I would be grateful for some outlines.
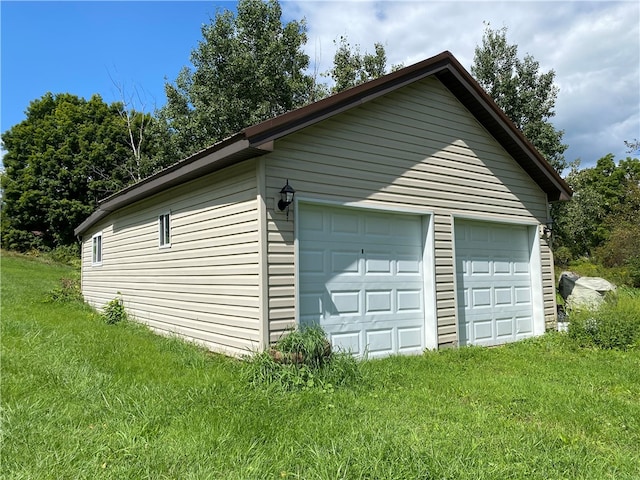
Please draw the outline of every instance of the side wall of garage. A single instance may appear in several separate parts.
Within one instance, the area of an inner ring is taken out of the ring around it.
[[[269,339],[275,341],[296,322],[296,282],[294,213],[287,216],[275,208],[280,190],[287,179],[301,197],[352,206],[373,206],[393,211],[433,212],[436,304],[438,341],[440,346],[457,342],[454,246],[454,216],[460,216],[509,223],[536,225],[547,223],[547,199],[545,194],[514,160],[455,97],[436,78],[428,78],[330,118],[276,142],[275,151],[261,158],[266,177],[268,243]],[[546,315],[552,319],[554,308],[551,257],[546,243],[541,243],[542,266]]]
[[[86,301],[100,309],[110,300],[120,297],[132,317],[161,333],[176,334],[205,345],[212,350],[238,355],[258,346],[262,338],[260,295],[260,260],[258,208],[258,179],[255,160],[251,160],[168,190],[110,215],[84,235],[82,255],[82,288]],[[170,246],[159,247],[159,216],[167,214],[170,219]],[[102,265],[92,265],[92,238],[97,232],[102,234]]]

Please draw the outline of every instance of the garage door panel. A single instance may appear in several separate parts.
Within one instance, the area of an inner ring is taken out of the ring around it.
[[[503,319],[499,317],[495,319],[496,329],[496,336],[498,339],[511,338],[514,336],[514,318],[510,316]]]
[[[468,308],[470,306],[470,302],[469,298],[470,294],[469,288],[463,287],[461,286],[463,285],[461,280],[458,280],[458,304],[459,308],[464,309]]]
[[[338,274],[345,275],[360,275],[360,255],[353,251],[332,251],[334,252],[329,252],[331,260],[331,268],[330,272],[334,275]]]
[[[414,253],[413,255],[403,253],[399,253],[394,257],[397,259],[396,262],[397,271],[398,275],[423,275],[422,266],[422,258]]]
[[[315,210],[307,209],[304,216],[299,216],[298,220],[301,232],[304,232],[307,237],[311,238],[325,230],[324,219],[323,213],[319,210]]]
[[[404,312],[405,313],[409,313],[413,312],[418,313],[422,311],[423,301],[422,290],[418,289],[411,290],[408,289],[404,290],[396,290],[396,313]]]
[[[323,313],[323,292],[319,291],[320,292],[308,292],[300,295],[300,317],[309,320],[313,319],[318,321]]]
[[[504,306],[512,306],[515,302],[513,289],[510,287],[506,287],[500,288],[498,287],[494,289],[494,304],[499,307]]]
[[[362,337],[361,332],[352,330],[353,331],[339,332],[334,331],[328,332],[329,340],[331,343],[334,350],[351,353],[355,355],[362,355],[363,353],[361,346],[363,342],[361,338]]]
[[[424,333],[421,327],[407,327],[405,328],[398,328],[397,339],[398,337],[398,352],[403,353],[416,353],[422,350],[422,340]]]
[[[389,354],[393,353],[395,349],[393,340],[394,336],[393,328],[385,328],[387,329],[373,330],[366,330],[365,333],[366,344],[369,353],[374,354]]]
[[[361,315],[362,313],[360,297],[360,290],[354,291],[332,291],[330,294],[331,301],[329,307],[330,315],[337,316],[337,315],[342,316]]]
[[[514,270],[514,274],[529,275],[530,273],[530,265],[528,259],[522,259],[524,260],[515,261],[513,265]]]
[[[391,224],[386,217],[387,216],[381,217],[374,214],[367,216],[364,220],[364,231],[366,235],[372,237],[379,236],[385,238],[387,238],[392,235]]]
[[[416,217],[404,216],[400,215],[393,218],[389,225],[393,227],[390,232],[390,236],[394,237],[400,232],[404,232],[403,238],[405,244],[420,247],[422,246],[422,227],[420,221],[416,221]]]
[[[387,275],[392,273],[392,261],[388,257],[388,255],[378,254],[367,254],[367,256],[364,260],[365,266],[365,274],[385,274]]]
[[[359,228],[360,224],[359,222],[354,222],[353,216],[349,214],[335,213],[331,216],[330,226],[331,233],[337,237],[346,236],[351,236],[358,235],[360,232]]]
[[[492,293],[491,288],[471,288],[471,302],[470,307],[473,309],[477,309],[485,307],[491,308],[492,304]]]
[[[530,316],[525,316],[523,317],[516,317],[517,334],[519,338],[525,338],[531,336],[533,333],[533,318]]]
[[[532,299],[530,253],[528,230],[526,226],[496,224],[467,221],[457,221],[455,226],[456,232],[456,257],[458,293],[459,337],[460,344],[468,343],[486,345],[500,344],[532,335]]]
[[[480,318],[475,319],[472,325],[473,329],[473,338],[476,343],[484,343],[491,342],[494,336],[493,330],[494,324],[494,320],[491,316],[487,316]]]
[[[509,275],[512,273],[511,268],[511,263],[510,259],[506,258],[497,257],[492,260],[494,271],[494,275]]]
[[[470,238],[471,242],[477,242],[486,243],[489,241],[490,237],[489,238],[490,232],[488,226],[476,226],[476,228],[470,229],[470,235],[467,235],[467,238]]]
[[[366,299],[365,314],[393,313],[393,290],[382,290],[378,291],[366,291]]]
[[[325,250],[307,250],[304,256],[300,258],[300,271],[306,274],[318,274],[323,275],[325,270]]]
[[[532,305],[532,292],[530,287],[525,286],[523,287],[514,287],[514,297],[515,295],[514,304],[517,305]]]
[[[471,269],[471,274],[475,276],[480,275],[491,275],[490,263],[489,259],[478,259],[470,261]]]

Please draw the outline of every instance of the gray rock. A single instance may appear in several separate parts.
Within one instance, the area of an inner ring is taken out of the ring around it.
[[[559,281],[559,293],[565,300],[567,309],[580,308],[597,308],[602,302],[606,293],[610,291],[615,291],[616,286],[601,277],[582,277],[572,272],[562,272]]]

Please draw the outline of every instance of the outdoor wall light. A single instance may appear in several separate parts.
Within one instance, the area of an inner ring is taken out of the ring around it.
[[[286,211],[288,220],[289,207],[293,201],[294,196],[296,191],[289,185],[288,178],[286,184],[281,190],[280,193],[281,198],[278,203],[278,207],[280,211]]]
[[[546,239],[548,239],[551,237],[553,229],[553,220],[548,220],[546,224],[544,225],[543,230],[543,234]]]

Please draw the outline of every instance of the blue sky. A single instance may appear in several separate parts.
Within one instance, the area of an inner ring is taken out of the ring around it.
[[[24,112],[31,100],[39,98],[48,91],[55,93],[70,93],[87,98],[98,92],[106,102],[118,100],[120,95],[113,81],[125,87],[125,93],[136,88],[146,97],[147,109],[162,105],[165,100],[163,87],[165,78],[172,80],[176,77],[181,67],[188,64],[190,53],[201,38],[200,26],[216,14],[216,7],[234,9],[235,2],[50,2],[26,2],[2,1],[0,8],[2,17],[2,78],[1,132],[25,118]]]
[[[556,104],[555,126],[565,131],[564,140],[570,147],[566,154],[567,160],[582,159],[582,166],[589,166],[606,153],[612,152],[619,158],[625,156],[624,140],[640,139],[640,1],[535,1],[391,1],[345,0],[339,1],[281,0],[285,20],[306,18],[309,39],[305,49],[321,72],[330,68],[334,50],[333,40],[347,34],[351,44],[360,44],[363,50],[372,50],[374,41],[385,44],[389,63],[408,65],[449,49],[467,69],[471,67],[474,47],[481,42],[485,21],[495,28],[508,26],[508,41],[518,44],[520,56],[530,52],[545,70],[554,69],[560,92]],[[127,97],[135,88],[139,93],[138,106],[150,111],[164,104],[164,81],[173,81],[182,67],[189,64],[190,53],[201,38],[200,27],[215,15],[217,9],[235,9],[235,2],[178,2],[174,1],[112,2],[32,2],[3,0],[0,4],[1,26],[1,103],[0,132],[25,119],[24,113],[30,102],[48,92],[73,94],[87,98],[98,92],[106,102],[120,100],[120,94],[113,81],[124,87]]]

